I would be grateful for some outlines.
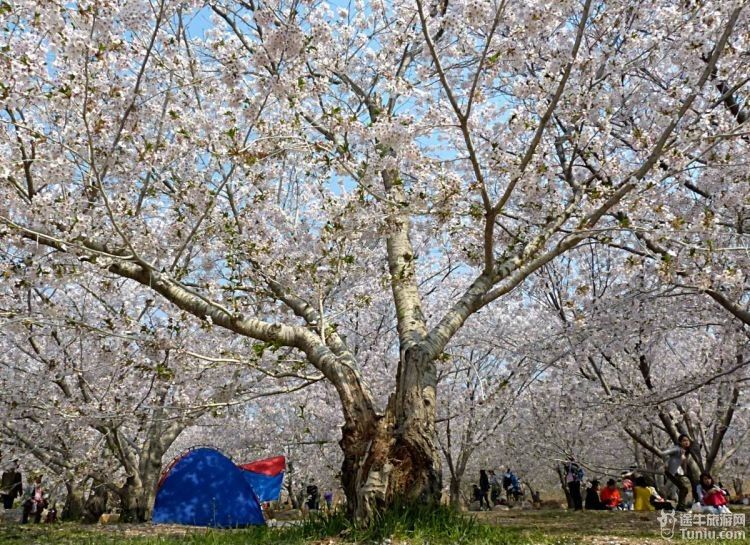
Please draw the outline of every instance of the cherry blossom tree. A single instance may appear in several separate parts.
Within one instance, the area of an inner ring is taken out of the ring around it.
[[[439,499],[442,470],[436,427],[437,389],[444,355],[461,328],[506,310],[505,298],[538,270],[587,240],[627,228],[656,240],[695,187],[711,182],[710,194],[735,200],[732,211],[747,205],[730,190],[746,178],[736,160],[748,147],[736,108],[747,74],[748,16],[742,2],[723,0],[708,2],[567,0],[553,3],[496,1],[359,1],[343,9],[323,2],[273,1],[35,2],[0,3],[3,19],[0,97],[3,101],[0,173],[0,235],[7,249],[2,274],[11,278],[44,273],[47,290],[78,283],[94,286],[103,302],[115,296],[106,287],[125,278],[134,298],[151,299],[175,322],[223,329],[226,337],[252,340],[235,348],[243,359],[262,349],[283,349],[321,375],[336,391],[341,412],[342,481],[351,513],[362,521],[400,496],[427,503]],[[384,335],[360,352],[359,320],[384,315]],[[707,246],[696,204],[688,220]],[[705,285],[736,304],[743,294]],[[14,266],[30,260],[35,272]]]
[[[742,440],[750,431],[742,411],[746,402],[748,377],[748,337],[736,318],[700,296],[663,283],[657,271],[644,276],[644,270],[651,262],[614,269],[611,250],[591,246],[588,251],[575,252],[555,265],[546,268],[539,283],[552,315],[557,317],[574,362],[573,368],[583,382],[587,396],[615,415],[623,430],[635,443],[635,464],[644,465],[638,448],[661,468],[660,451],[670,442],[676,442],[680,432],[690,435],[698,445],[690,476],[696,480],[700,471],[720,471],[737,452],[737,440],[723,444],[728,435]]]
[[[496,470],[501,462],[497,456],[502,444],[514,433],[512,427],[518,420],[519,407],[534,389],[534,382],[553,363],[538,355],[536,342],[546,329],[537,325],[540,316],[520,300],[516,300],[514,312],[488,319],[470,329],[466,329],[457,335],[446,354],[453,364],[440,373],[438,380],[439,403],[437,419],[439,431],[439,442],[445,463],[451,505],[457,506],[463,503],[462,495],[466,490],[465,482],[468,475],[474,482],[479,468]]]
[[[120,287],[120,296],[100,300],[101,286],[67,284],[65,289],[45,289],[44,275],[35,281],[29,279],[4,294],[3,350],[0,361],[8,371],[2,375],[9,393],[2,399],[3,423],[0,431],[6,444],[14,444],[29,452],[66,486],[67,498],[64,513],[70,519],[80,518],[89,488],[107,490],[117,496],[125,519],[145,520],[149,516],[165,453],[182,432],[204,415],[227,410],[238,403],[306,387],[314,381],[290,372],[280,377],[282,363],[261,358],[249,363],[224,356],[220,362],[199,352],[219,341],[226,352],[235,347],[232,340],[217,339],[214,332],[171,320],[153,301],[131,298],[126,285]]]

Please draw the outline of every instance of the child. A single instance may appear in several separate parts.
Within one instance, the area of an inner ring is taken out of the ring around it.
[[[55,523],[57,520],[57,511],[56,506],[54,503],[51,508],[46,512],[45,520],[43,521],[46,523]]]
[[[631,473],[625,473],[622,477],[622,506],[624,510],[634,510],[634,494],[633,489],[634,485]]]

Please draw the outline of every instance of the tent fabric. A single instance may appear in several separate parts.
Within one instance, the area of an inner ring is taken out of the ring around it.
[[[246,481],[252,488],[260,501],[273,501],[279,499],[284,478],[285,460],[284,456],[278,456],[252,462],[238,466],[241,470]]]
[[[260,505],[255,493],[244,477],[244,471],[238,468],[230,459],[214,449],[200,448],[191,451],[181,457],[172,465],[158,490],[152,516],[152,522],[228,528],[265,524]]]
[[[239,467],[245,470],[270,476],[274,476],[277,475],[285,470],[285,456],[277,456],[259,460],[240,465]]]

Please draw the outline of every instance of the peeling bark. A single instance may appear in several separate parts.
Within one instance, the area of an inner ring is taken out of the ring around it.
[[[344,427],[341,446],[345,456],[342,472],[342,484],[346,493],[350,515],[361,524],[368,524],[377,513],[398,501],[432,504],[439,504],[442,482],[441,461],[434,431],[434,421],[412,416],[408,422],[397,417],[395,394],[391,399],[385,414],[374,419],[365,427],[359,426],[355,429]]]

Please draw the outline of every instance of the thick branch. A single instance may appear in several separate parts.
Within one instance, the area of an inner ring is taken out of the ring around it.
[[[750,312],[744,309],[734,302],[729,299],[722,293],[713,289],[706,289],[704,292],[722,306],[726,310],[727,310],[746,325],[750,325]]]

